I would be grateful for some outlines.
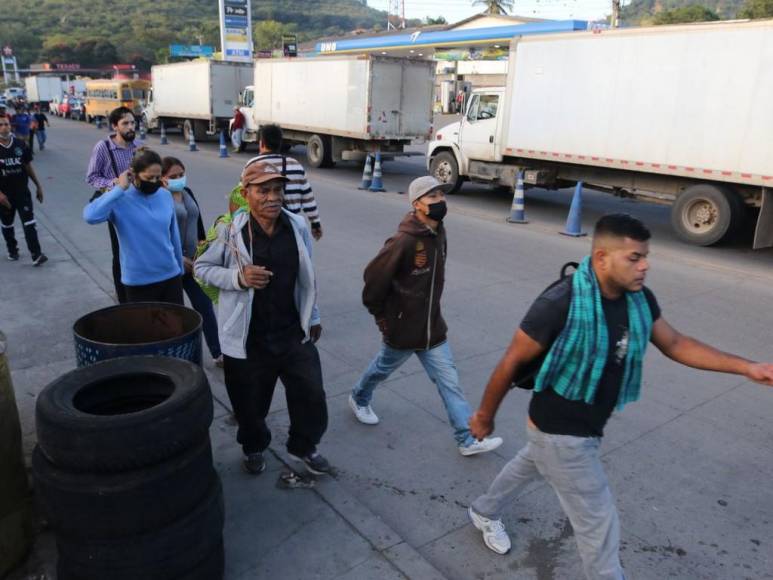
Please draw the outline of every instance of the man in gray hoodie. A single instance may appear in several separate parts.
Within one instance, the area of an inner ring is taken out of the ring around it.
[[[285,387],[290,423],[287,450],[292,457],[305,463],[307,469],[314,474],[329,473],[330,465],[316,448],[327,427],[327,409],[319,355],[314,343],[320,338],[322,330],[316,299],[316,283],[312,260],[311,234],[304,218],[282,209],[286,179],[272,163],[258,161],[246,167],[241,179],[250,212],[238,211],[229,224],[219,224],[217,238],[197,260],[194,269],[196,277],[220,289],[218,308],[219,331],[224,360],[225,383],[239,426],[237,438],[245,453],[244,466],[249,473],[258,474],[266,468],[262,453],[271,442],[271,434],[265,422],[278,378]]]

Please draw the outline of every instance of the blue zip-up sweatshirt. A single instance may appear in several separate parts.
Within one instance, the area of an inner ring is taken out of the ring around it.
[[[90,202],[84,209],[83,216],[87,223],[94,224],[110,221],[116,228],[120,249],[121,279],[124,285],[139,286],[160,282],[184,274],[181,245],[172,194],[162,187],[155,194],[145,195],[131,185],[125,190],[118,186]]]

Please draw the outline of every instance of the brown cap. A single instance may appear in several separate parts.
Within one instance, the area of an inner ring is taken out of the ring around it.
[[[272,163],[264,161],[259,161],[249,165],[244,168],[241,179],[242,185],[246,187],[251,184],[259,184],[278,179],[284,181],[288,181],[288,178],[282,175],[281,171]]]

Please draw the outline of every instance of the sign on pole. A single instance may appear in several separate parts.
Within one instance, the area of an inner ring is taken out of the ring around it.
[[[251,6],[249,0],[219,0],[220,18],[221,48],[224,60],[239,62],[253,62],[253,44],[251,22]]]
[[[288,57],[297,57],[298,48],[297,47],[297,36],[293,34],[294,35],[283,35],[282,39],[283,45],[283,56]]]
[[[211,58],[214,53],[214,47],[206,45],[187,45],[173,44],[169,46],[170,50],[170,56],[175,57],[206,57]]]

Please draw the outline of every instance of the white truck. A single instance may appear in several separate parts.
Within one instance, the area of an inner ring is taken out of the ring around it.
[[[405,146],[415,141],[430,139],[432,132],[435,65],[434,61],[378,56],[330,56],[332,57],[268,59],[255,61],[254,86],[247,87],[241,99],[246,120],[243,143],[257,142],[260,125],[272,123],[282,127],[285,146],[305,144],[309,164],[315,167],[329,167],[341,160],[362,160],[370,152],[380,151],[387,158],[402,154]]]
[[[25,85],[27,102],[31,104],[37,104],[45,106],[56,98],[61,98],[63,92],[61,79],[57,76],[30,76],[25,79]]]
[[[474,91],[462,120],[438,130],[427,151],[428,169],[439,179],[458,188],[466,180],[513,187],[519,171],[523,171],[525,183],[551,189],[564,188],[580,181],[599,191],[672,203],[672,226],[683,240],[699,245],[712,245],[734,234],[758,208],[754,248],[773,246],[773,21],[745,21],[575,33],[516,38],[512,41],[506,87]]]
[[[229,120],[233,117],[240,93],[253,80],[253,64],[202,59],[191,61],[158,65],[151,67],[152,87],[142,113],[142,120],[149,132],[158,129],[163,121],[165,129],[181,128],[187,141],[192,131],[196,140],[202,141],[227,129]]]

